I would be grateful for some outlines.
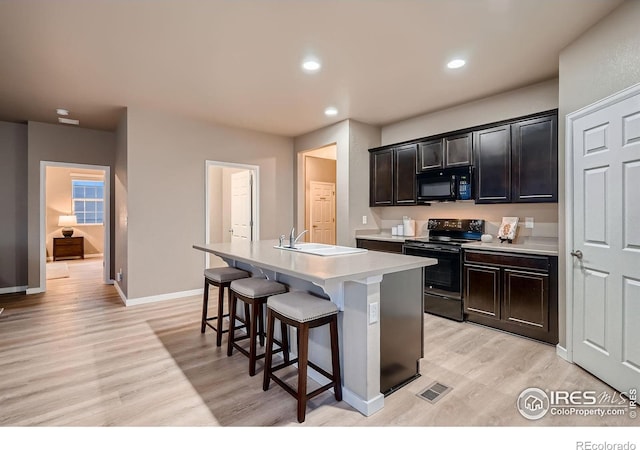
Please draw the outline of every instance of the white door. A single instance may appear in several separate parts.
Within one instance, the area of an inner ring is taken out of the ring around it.
[[[568,151],[572,152],[573,166],[573,182],[568,184],[567,210],[573,229],[569,230],[568,245],[573,244],[568,283],[572,282],[573,300],[573,361],[621,392],[640,387],[640,89],[635,89],[635,93],[627,91],[567,116]]]
[[[333,183],[310,181],[310,203],[311,201],[310,215],[311,229],[310,242],[330,244],[335,245],[335,184]]]
[[[242,240],[252,240],[252,178],[251,171],[247,170],[231,174],[231,228],[230,230],[232,242]]]

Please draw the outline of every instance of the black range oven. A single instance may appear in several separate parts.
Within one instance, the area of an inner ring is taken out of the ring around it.
[[[406,240],[403,246],[403,254],[432,258],[438,260],[436,264],[424,268],[424,311],[459,321],[463,321],[462,286],[462,244],[468,242],[479,241],[484,231],[484,221],[477,219],[428,219],[429,236],[425,238]]]

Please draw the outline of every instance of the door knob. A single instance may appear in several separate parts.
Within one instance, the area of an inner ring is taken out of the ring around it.
[[[583,257],[583,253],[579,250],[577,250],[570,253],[570,254],[575,257],[579,259],[582,259]]]
[[[233,229],[229,229],[228,231],[229,233],[233,233]]]

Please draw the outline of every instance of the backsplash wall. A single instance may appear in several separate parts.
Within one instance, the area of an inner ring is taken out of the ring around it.
[[[416,220],[416,235],[426,235],[426,223],[429,218],[485,219],[485,232],[495,237],[503,217],[512,216],[519,216],[519,224],[515,242],[521,242],[526,238],[558,238],[558,203],[498,204],[476,204],[471,201],[458,202],[434,203],[430,206],[423,205],[395,207],[381,207],[371,208],[371,212],[377,224],[381,231],[386,231],[395,225],[401,224],[404,215]],[[534,229],[525,228],[525,217],[534,217]]]

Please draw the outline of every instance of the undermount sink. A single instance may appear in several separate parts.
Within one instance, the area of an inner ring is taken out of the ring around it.
[[[367,252],[367,249],[349,247],[326,244],[312,243],[298,243],[294,248],[276,245],[274,248],[302,253],[312,254],[322,256],[331,256]]]

